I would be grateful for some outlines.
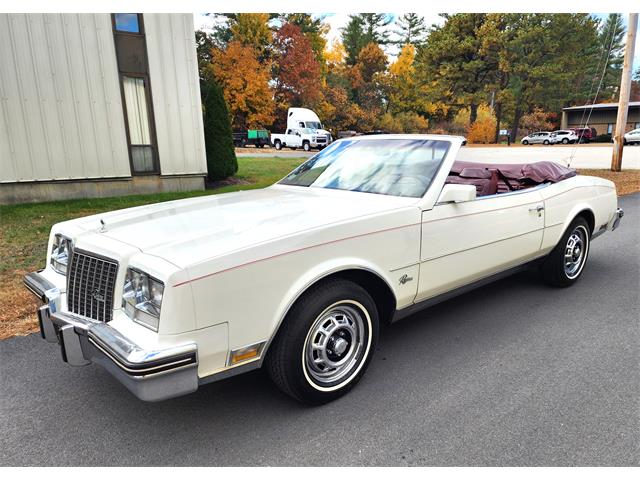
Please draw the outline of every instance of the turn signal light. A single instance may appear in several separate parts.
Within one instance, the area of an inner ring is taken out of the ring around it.
[[[229,365],[232,365],[259,357],[265,342],[260,343],[256,344],[245,347],[231,351],[229,359]]]

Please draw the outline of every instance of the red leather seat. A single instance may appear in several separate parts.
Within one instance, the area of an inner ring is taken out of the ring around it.
[[[476,185],[477,196],[483,196],[528,188],[547,182],[556,183],[567,178],[573,177],[577,174],[575,170],[560,165],[553,162],[545,161],[528,164],[496,164],[456,161],[449,174],[446,183]]]

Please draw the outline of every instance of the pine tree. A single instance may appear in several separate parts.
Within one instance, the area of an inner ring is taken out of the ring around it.
[[[365,13],[361,14],[350,15],[348,24],[342,30],[342,42],[347,53],[347,65],[354,65],[357,61],[358,55],[363,48],[370,43],[374,43],[378,45],[383,45],[389,42],[389,32],[384,29],[390,22],[386,14]]]
[[[233,144],[233,139],[230,121],[222,90],[216,82],[210,81],[201,83],[203,106],[203,118],[206,152],[208,176],[210,180],[221,180],[233,175],[238,171],[238,165]]]
[[[609,52],[607,68],[602,81],[602,92],[598,97],[604,99],[615,99],[619,87],[624,59],[624,41],[625,29],[622,14],[618,13],[611,13],[602,24],[598,40],[602,54],[602,62],[604,63]],[[603,67],[601,64],[601,70],[596,74],[600,77]]]
[[[401,46],[408,44],[419,45],[424,41],[426,35],[427,29],[424,18],[415,13],[406,13],[398,18],[396,22],[397,29],[394,32],[399,38],[393,42]]]

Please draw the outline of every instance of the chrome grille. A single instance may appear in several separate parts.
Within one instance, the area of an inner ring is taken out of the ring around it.
[[[112,320],[115,284],[119,265],[116,261],[76,249],[72,253],[71,262],[68,270],[67,287],[67,302],[69,311],[76,314],[103,322]]]

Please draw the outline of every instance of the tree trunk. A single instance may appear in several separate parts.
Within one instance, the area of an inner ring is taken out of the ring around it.
[[[473,103],[472,103],[470,106],[470,117],[469,122],[471,126],[477,119],[478,105]]]
[[[496,102],[498,103],[495,103],[495,108],[494,110],[496,119],[495,138],[494,143],[499,143],[500,139],[499,137],[500,125],[502,113],[502,105],[500,102]]]
[[[519,122],[522,116],[522,111],[520,106],[520,101],[517,101],[516,105],[518,105],[515,110],[513,123],[510,136],[511,142],[515,142],[518,131],[518,128]]]

